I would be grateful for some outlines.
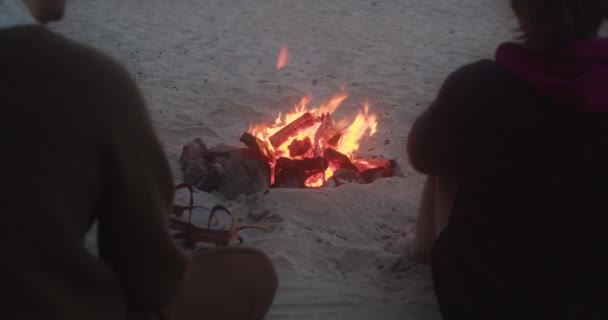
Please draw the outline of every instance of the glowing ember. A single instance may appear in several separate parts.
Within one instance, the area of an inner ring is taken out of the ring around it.
[[[279,70],[285,67],[289,64],[290,60],[288,47],[287,46],[283,46],[280,51],[279,57],[277,61],[276,68],[278,70]]]
[[[348,97],[343,87],[341,92],[333,96],[316,108],[310,108],[311,96],[305,96],[294,107],[292,111],[284,115],[279,114],[274,124],[260,124],[251,126],[247,132],[259,139],[264,145],[263,151],[269,160],[272,170],[271,183],[274,183],[274,168],[277,160],[282,157],[297,160],[319,156],[324,156],[325,150],[330,149],[337,151],[356,165],[357,169],[369,169],[378,167],[375,163],[354,159],[353,155],[359,148],[361,139],[376,134],[378,122],[376,115],[369,112],[369,103],[366,102],[363,108],[351,122],[345,119],[336,123],[331,116]],[[307,178],[304,184],[309,187],[321,187],[334,173],[338,168],[336,162],[330,161],[329,167],[324,171],[313,175]]]
[[[322,187],[325,182],[326,181],[322,175],[314,175],[310,177],[305,181],[305,185],[309,187],[316,188]]]

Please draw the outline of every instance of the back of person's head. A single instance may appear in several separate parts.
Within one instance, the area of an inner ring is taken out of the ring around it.
[[[530,45],[542,47],[556,46],[572,40],[580,40],[593,38],[597,37],[600,28],[604,19],[608,19],[608,0],[511,0],[511,4],[520,22],[521,29],[523,33],[523,37]]]
[[[48,22],[60,20],[63,16],[65,8],[65,4],[66,0],[22,0],[27,7],[30,11],[33,17],[41,23],[48,23]]]

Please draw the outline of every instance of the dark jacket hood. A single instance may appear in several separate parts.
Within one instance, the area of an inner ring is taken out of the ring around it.
[[[546,50],[540,50],[529,48],[522,44],[512,43],[505,43],[498,47],[496,54],[496,62],[519,78],[524,80],[541,93],[563,105],[583,112],[596,113],[608,113],[608,39],[594,39],[571,42],[566,45],[556,49]]]

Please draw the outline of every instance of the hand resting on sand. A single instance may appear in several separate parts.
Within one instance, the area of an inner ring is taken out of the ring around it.
[[[412,257],[415,257],[416,239],[416,235],[415,230],[411,227],[405,227],[405,226],[395,230],[390,234],[382,237],[385,245],[384,246],[385,251],[395,254],[404,255]]]

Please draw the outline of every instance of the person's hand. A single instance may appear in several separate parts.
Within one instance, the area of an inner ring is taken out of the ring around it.
[[[393,231],[391,234],[383,236],[383,239],[385,244],[384,248],[386,251],[394,254],[403,255],[414,257],[415,250],[416,246],[416,235],[413,227],[404,226]]]
[[[431,265],[431,249],[427,250],[421,248],[414,230],[403,227],[394,231],[391,235],[387,235],[383,237],[385,244],[385,250],[393,254],[404,255],[411,258],[424,265]]]

